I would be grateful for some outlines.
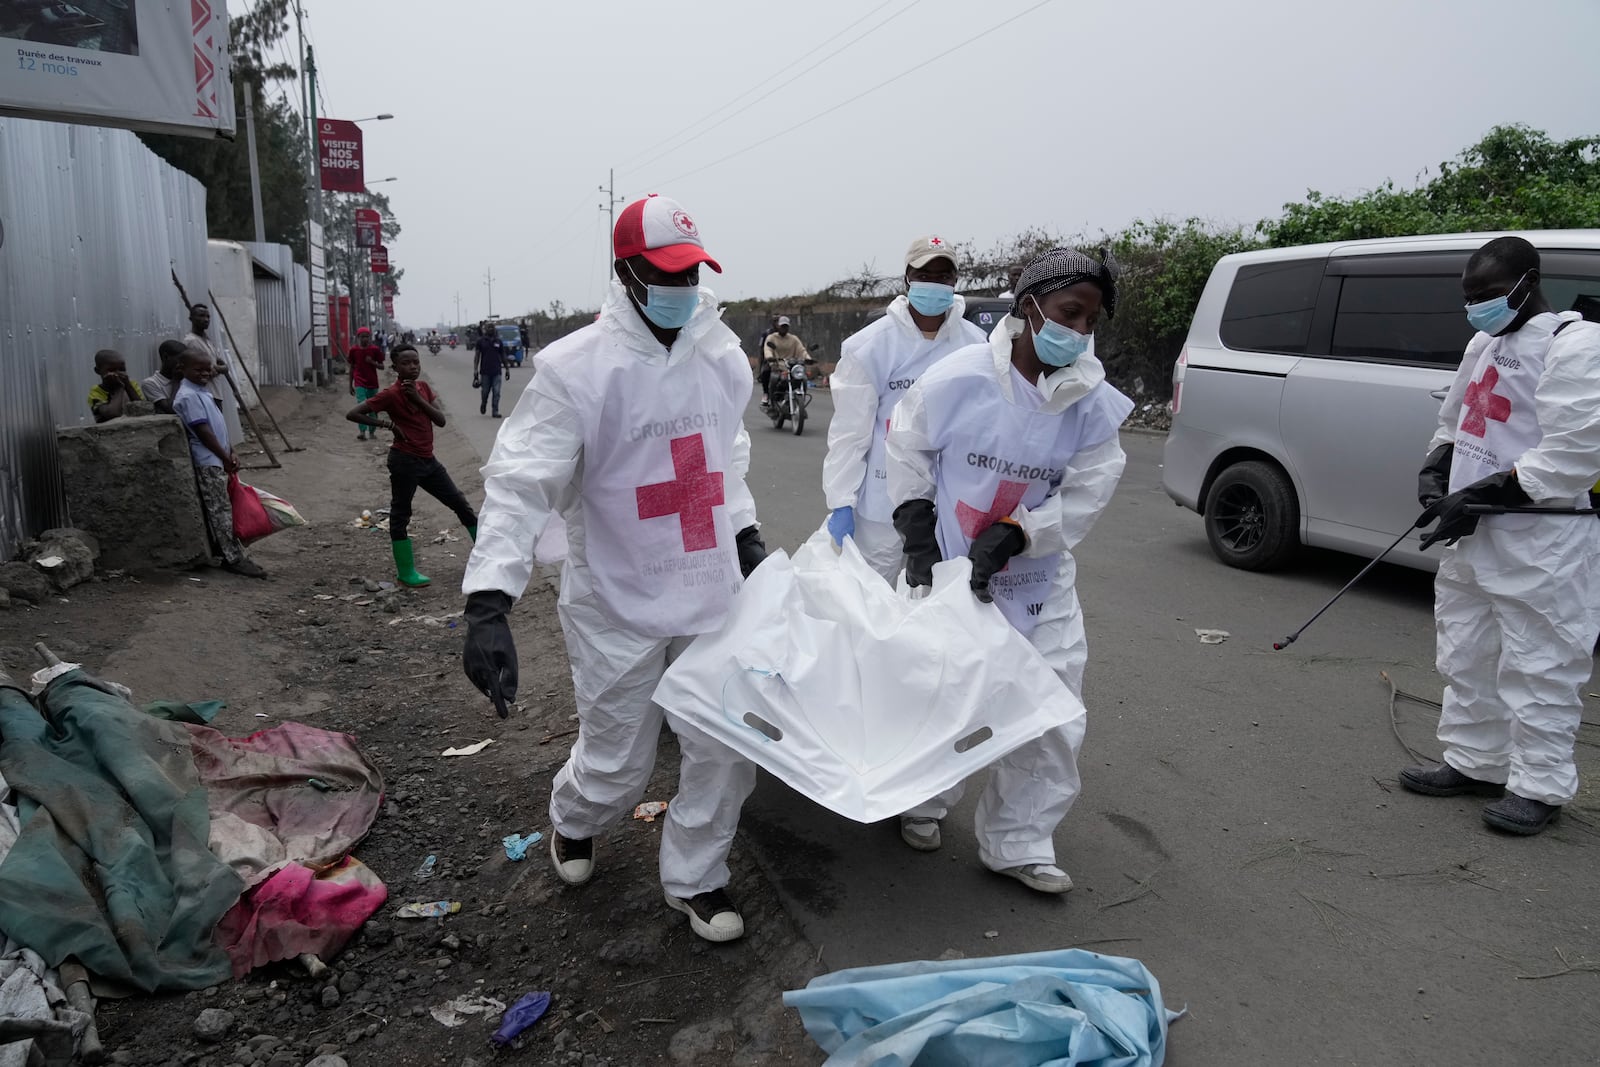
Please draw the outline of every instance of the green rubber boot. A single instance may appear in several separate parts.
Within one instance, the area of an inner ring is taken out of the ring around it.
[[[466,526],[466,529],[470,538],[475,544],[478,527],[476,525]]]
[[[410,538],[390,541],[395,562],[398,581],[403,585],[411,587],[427,586],[431,583],[431,579],[417,572],[414,562],[413,543]]]

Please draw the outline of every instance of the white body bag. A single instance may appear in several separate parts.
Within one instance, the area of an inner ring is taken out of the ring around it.
[[[742,586],[721,629],[699,636],[667,670],[653,697],[662,708],[702,729],[815,802],[857,822],[868,823],[902,813],[1046,732],[1085,717],[1085,708],[994,604],[980,604],[969,587],[970,561],[962,557],[936,565],[932,592],[920,598],[890,587],[868,565],[849,539],[838,553],[821,531],[790,558],[780,550],[767,558]]]

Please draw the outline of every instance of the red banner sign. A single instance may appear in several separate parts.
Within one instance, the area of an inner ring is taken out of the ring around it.
[[[318,119],[318,139],[322,189],[328,191],[365,192],[363,161],[362,131],[354,121]]]
[[[389,262],[387,249],[381,245],[371,250],[371,273],[389,273]]]
[[[383,307],[385,315],[392,318],[394,313],[394,303],[392,295],[385,295],[383,298]]]
[[[368,208],[358,208],[355,212],[356,246],[362,248],[375,248],[381,244],[381,215],[377,210]]]

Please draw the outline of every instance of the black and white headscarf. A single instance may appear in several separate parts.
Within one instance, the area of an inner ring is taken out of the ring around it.
[[[1084,281],[1093,282],[1102,290],[1104,308],[1108,317],[1114,317],[1116,298],[1116,280],[1120,270],[1110,248],[1099,249],[1093,257],[1075,249],[1059,247],[1043,253],[1028,264],[1019,278],[1010,310],[1011,315],[1021,317],[1021,304],[1025,297],[1032,296],[1037,299],[1047,294]]]

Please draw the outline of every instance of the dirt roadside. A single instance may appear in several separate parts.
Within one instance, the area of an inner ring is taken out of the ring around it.
[[[192,1067],[298,1067],[325,1053],[355,1065],[487,1064],[492,1061],[583,1065],[819,1063],[822,1058],[778,996],[815,974],[816,951],[801,938],[747,848],[735,844],[731,890],[750,932],[731,946],[707,946],[663,903],[655,864],[661,824],[627,819],[597,848],[597,877],[586,887],[565,887],[553,876],[542,842],[521,862],[508,861],[500,841],[508,833],[550,832],[546,810],[551,778],[565,760],[576,726],[571,684],[550,586],[537,581],[512,614],[522,665],[522,705],[503,723],[460,676],[460,578],[471,545],[448,511],[419,493],[412,528],[420,569],[434,580],[426,590],[394,589],[386,533],[352,526],[360,512],[388,507],[385,445],[358,442],[342,414],[351,401],[341,393],[290,394],[278,418],[300,451],[281,456],[283,470],[246,471],[244,477],[292,501],[311,522],[251,548],[272,579],[263,583],[213,570],[161,576],[97,578],[49,605],[0,612],[0,665],[19,675],[36,669],[33,641],[133,689],[136,699],[227,700],[214,726],[237,737],[287,719],[353,734],[386,778],[384,812],[355,854],[387,882],[391,899],[318,981],[288,963],[260,969],[244,980],[191,994],[137,998],[101,1005],[99,1029],[114,1063]],[[552,1010],[515,1048],[495,1053],[488,1020],[446,1029],[428,1008],[466,994],[510,1002],[535,989],[554,993]],[[476,458],[453,427],[439,434],[438,455],[471,499],[482,498]],[[675,791],[677,748],[666,733],[647,799],[668,799]],[[401,903],[438,899],[461,901],[460,914],[441,920],[397,920]],[[233,1027],[219,1043],[201,1043],[192,1024],[207,1007],[231,1013]],[[442,758],[442,750],[492,738],[496,742],[475,756]],[[429,855],[438,857],[430,877],[416,873]]]

